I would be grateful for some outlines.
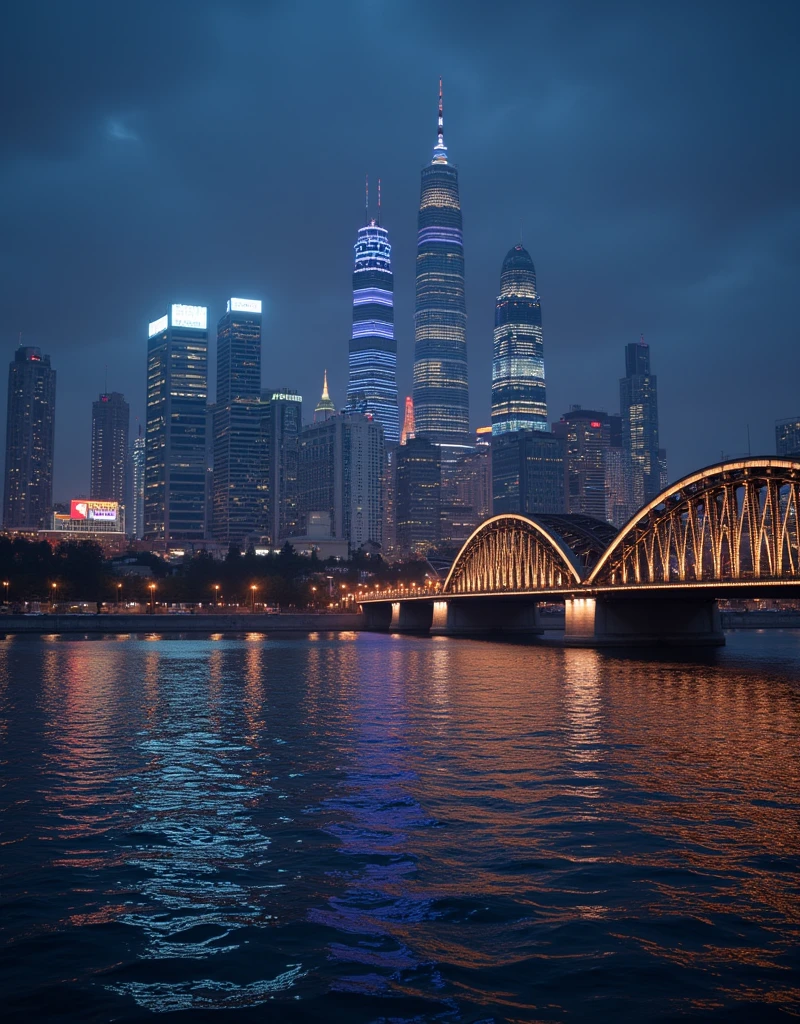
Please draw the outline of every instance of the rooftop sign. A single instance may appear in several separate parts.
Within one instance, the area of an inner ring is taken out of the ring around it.
[[[231,298],[228,302],[228,311],[255,313],[260,314],[262,311],[262,300],[256,300],[237,298]]]
[[[171,310],[171,326],[173,327],[203,330],[207,329],[207,308],[203,306],[195,306],[180,304],[173,304]]]
[[[168,315],[165,315],[154,322],[150,322],[149,327],[149,332],[148,337],[150,338],[159,333],[160,333],[168,328]]]

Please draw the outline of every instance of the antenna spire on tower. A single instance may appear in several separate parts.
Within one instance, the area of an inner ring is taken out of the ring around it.
[[[365,223],[369,223],[369,194],[368,177],[368,173],[365,177]]]
[[[382,179],[378,178],[377,193],[377,224],[380,225],[381,203],[381,180]]]
[[[434,148],[434,162],[439,163],[447,163],[447,149],[444,142],[443,133],[443,82],[440,75],[439,86],[438,117],[437,138],[437,142]]]

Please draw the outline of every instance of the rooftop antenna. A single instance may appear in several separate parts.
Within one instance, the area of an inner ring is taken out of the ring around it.
[[[108,374],[108,369],[107,364],[105,364],[104,385],[104,394],[108,394],[107,382]]]
[[[369,196],[368,177],[368,173],[365,177],[365,211],[366,223],[370,222],[369,221]]]
[[[641,333],[640,336],[640,345],[643,346],[646,344],[645,342],[643,333]]]
[[[381,180],[382,179],[378,178],[377,193],[377,224],[380,225],[381,201]]]

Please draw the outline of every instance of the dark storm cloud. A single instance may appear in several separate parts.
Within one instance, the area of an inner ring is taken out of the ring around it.
[[[488,421],[492,313],[503,255],[522,233],[537,267],[543,302],[549,409],[554,419],[573,402],[616,410],[623,345],[645,332],[659,376],[662,432],[674,475],[744,446],[749,422],[756,449],[771,450],[773,418],[800,411],[794,294],[798,268],[797,8],[793,3],[749,6],[735,4],[391,3],[171,3],[17,3],[7,10],[0,55],[4,96],[0,221],[4,239],[1,335],[9,359],[19,332],[51,353],[59,374],[56,493],[87,488],[90,402],[104,382],[129,394],[135,415],[143,415],[145,326],[173,300],[208,303],[213,324],[230,294],[261,296],[265,302],[264,384],[298,386],[312,409],[327,365],[334,395],[341,403],[345,392],[352,242],[361,217],[363,173],[383,177],[384,215],[394,247],[401,389],[411,390],[415,225],[420,170],[434,144],[436,78],[445,75],[445,136],[461,176],[467,268],[471,397],[474,424]]]

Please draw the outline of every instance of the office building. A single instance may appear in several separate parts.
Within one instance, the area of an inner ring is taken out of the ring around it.
[[[9,367],[3,521],[5,529],[39,529],[47,525],[52,504],[52,492],[56,381],[56,374],[51,365],[49,356],[43,356],[39,348],[30,346],[19,346]]]
[[[622,436],[623,448],[630,454],[634,469],[642,473],[643,487],[643,500],[648,501],[660,492],[660,472],[658,459],[659,439],[657,396],[657,378],[650,371],[650,349],[642,338],[639,343],[627,344],[625,351],[625,377],[620,379],[620,411],[622,419]]]
[[[637,500],[634,484],[635,480],[641,480],[641,474],[635,470],[629,453],[622,446],[609,446],[605,454],[606,519],[619,529],[628,521],[641,506],[641,502]]]
[[[492,436],[491,455],[493,514],[510,513],[529,515],[562,513],[566,510],[565,489],[565,439],[547,431],[525,429],[520,431],[499,433]]]
[[[462,223],[457,170],[449,161],[443,135],[442,89],[440,80],[438,132],[431,163],[422,169],[416,268],[415,346],[413,387],[416,433],[443,447],[441,454],[443,462],[453,461],[470,445],[466,334],[466,315]]]
[[[261,485],[263,494],[262,505],[264,512],[263,532],[275,547],[284,540],[300,533],[299,486],[299,460],[302,425],[302,395],[290,389],[268,389],[262,393],[261,419],[263,467]]]
[[[213,416],[212,536],[220,543],[241,545],[259,532],[263,517],[262,495],[259,490],[263,466],[261,408],[261,346],[262,304],[260,300],[231,298],[217,328],[217,393]]]
[[[400,443],[404,444],[410,439],[416,436],[415,418],[413,400],[412,396],[407,396],[405,400],[405,404],[403,425],[400,438]]]
[[[347,397],[347,410],[371,415],[383,426],[386,443],[397,443],[399,439],[399,419],[396,371],[397,353],[393,320],[393,277],[391,265],[391,247],[386,229],[380,223],[380,180],[378,186],[378,219],[370,219],[367,205],[365,225],[359,229],[354,249],[353,298],[353,316],[352,335],[349,347],[349,373]]]
[[[383,427],[377,420],[359,413],[344,413],[307,426],[303,429],[300,440],[299,477],[300,524],[305,532],[308,528],[309,516],[314,512],[330,513],[331,533],[332,538],[348,540],[352,552],[369,543],[382,546],[384,518],[383,500],[385,453]]]
[[[610,446],[610,427],[608,415],[604,412],[583,409],[579,406],[573,406],[553,427],[553,432],[564,440],[566,473],[566,511],[590,516],[605,522],[607,513],[605,473],[606,453]]]
[[[120,392],[102,393],[92,407],[92,425],[90,491],[90,499],[114,501],[124,505],[130,416],[129,405]]]
[[[142,539],[144,530],[145,450],[145,439],[142,435],[141,424],[138,429],[138,435],[129,446],[126,497],[126,522],[129,535],[135,539]]]
[[[543,349],[541,304],[537,290],[534,264],[528,252],[519,243],[508,252],[502,265],[500,293],[497,298],[493,342],[492,385],[492,433],[497,434],[525,429],[548,431]]]
[[[800,456],[800,416],[775,421],[776,454],[783,457],[789,457]]]
[[[415,554],[423,555],[439,544],[441,535],[441,450],[427,438],[415,437],[396,449],[396,467],[395,471],[396,489],[396,523],[397,549],[402,555]]]
[[[159,543],[203,541],[206,535],[206,420],[208,353],[207,308],[173,303],[167,313],[149,325],[147,373],[147,396],[144,539]]]

